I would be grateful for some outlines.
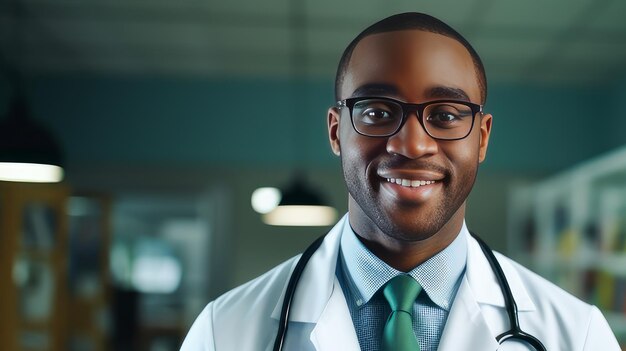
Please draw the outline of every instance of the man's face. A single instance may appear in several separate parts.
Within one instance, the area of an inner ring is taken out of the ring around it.
[[[329,110],[329,135],[333,151],[341,156],[343,172],[349,193],[350,220],[355,230],[375,231],[402,241],[426,240],[452,221],[458,227],[463,220],[465,201],[473,185],[479,164],[485,157],[491,125],[491,116],[478,114],[475,119],[472,131],[466,139],[452,141],[435,140],[425,132],[414,113],[410,115],[401,130],[391,137],[368,137],[357,134],[351,124],[348,108]],[[438,99],[466,100],[480,105],[481,94],[473,61],[469,53],[458,41],[442,35],[418,30],[407,30],[376,34],[366,37],[355,47],[340,91],[341,99],[362,96],[384,96],[411,103],[421,103]],[[427,184],[413,188],[417,181]],[[364,236],[375,234],[359,233]]]

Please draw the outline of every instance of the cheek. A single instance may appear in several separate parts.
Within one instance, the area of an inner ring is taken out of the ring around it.
[[[443,145],[441,147],[442,152],[446,155],[446,158],[450,161],[455,173],[466,173],[471,171],[474,172],[479,160],[479,142],[478,138],[473,136],[469,137],[461,142],[456,143],[454,142]]]
[[[381,140],[360,135],[354,131],[352,126],[348,120],[347,123],[342,123],[341,128],[339,133],[341,142],[340,148],[344,166],[355,168],[366,166],[371,160],[377,156],[379,146]],[[346,122],[344,119],[342,122]]]
[[[386,139],[382,138],[372,138],[359,135],[355,132],[344,136],[341,143],[341,159],[343,171],[346,182],[363,190],[373,186],[376,175],[376,165],[379,159],[385,155],[386,151]]]
[[[348,142],[342,142],[341,147],[341,152],[348,162],[357,167],[367,167],[371,162],[384,154],[386,149],[385,140],[383,140],[376,138],[365,137],[355,133],[342,140],[347,140]]]

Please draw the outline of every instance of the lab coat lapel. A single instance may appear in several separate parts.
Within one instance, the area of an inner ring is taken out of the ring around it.
[[[499,307],[504,311],[505,303],[502,291],[495,274],[492,269],[486,257],[482,251],[477,241],[468,236],[468,254],[466,270],[466,276],[474,296],[479,304],[484,304]],[[526,288],[517,271],[509,260],[503,257],[500,253],[494,252],[500,264],[508,282],[517,305],[518,311],[523,312],[535,311],[536,308],[528,293]],[[496,328],[493,330],[500,330],[500,328]],[[508,326],[502,326],[508,329]]]
[[[474,296],[467,280],[464,276],[451,309],[449,316],[441,338],[438,351],[472,351],[479,350],[484,351],[497,350],[498,344],[488,325]]]
[[[341,233],[346,217],[345,215],[331,230],[326,236],[323,242],[310,259],[305,268],[296,287],[295,294],[292,301],[290,315],[290,321],[309,323],[316,323],[326,306],[333,291],[336,265],[340,242]],[[285,293],[288,283],[288,278],[284,284],[283,291],[281,297],[277,302],[272,314],[272,318],[279,320]],[[292,273],[298,260],[294,260],[290,278]]]
[[[497,350],[499,345],[495,337],[509,328],[502,291],[492,270],[478,243],[472,238],[468,236],[468,252],[466,270],[452,307],[440,341],[439,351],[452,351]],[[535,306],[528,294],[516,270],[507,260],[503,259],[496,253],[510,286],[519,312],[531,312],[535,310]]]
[[[338,281],[335,279],[333,292],[311,335],[311,340],[317,351],[334,351],[338,350],[347,351],[359,351],[360,347],[358,343],[358,340],[345,298]]]
[[[344,216],[331,230],[327,235],[323,243],[311,258],[306,267],[297,286],[291,307],[290,318],[290,323],[310,323],[314,326],[312,332],[305,337],[310,339],[317,351],[345,350],[350,351],[359,351],[358,342],[347,304],[335,273],[341,234],[347,216]],[[272,316],[275,320],[279,320],[287,283],[286,281],[282,296],[275,307]],[[287,339],[297,336],[294,335],[287,335]]]

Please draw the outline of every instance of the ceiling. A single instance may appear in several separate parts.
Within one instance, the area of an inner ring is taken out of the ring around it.
[[[177,0],[20,0],[16,11],[16,0],[0,3],[0,46],[5,61],[16,62],[29,73],[58,73],[137,74],[204,77],[286,77],[295,73],[326,80],[332,79],[340,55],[347,43],[364,27],[390,14],[408,11],[426,12],[446,21],[467,37],[483,58],[490,82],[535,82],[565,84],[606,83],[626,76],[626,1],[620,0],[463,0],[413,1],[405,0],[370,1],[344,0]]]

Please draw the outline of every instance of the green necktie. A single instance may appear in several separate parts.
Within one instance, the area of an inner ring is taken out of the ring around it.
[[[419,345],[412,328],[412,317],[413,305],[422,287],[411,277],[407,275],[399,275],[390,280],[384,288],[383,293],[389,304],[392,311],[383,330],[382,351],[420,351]]]

